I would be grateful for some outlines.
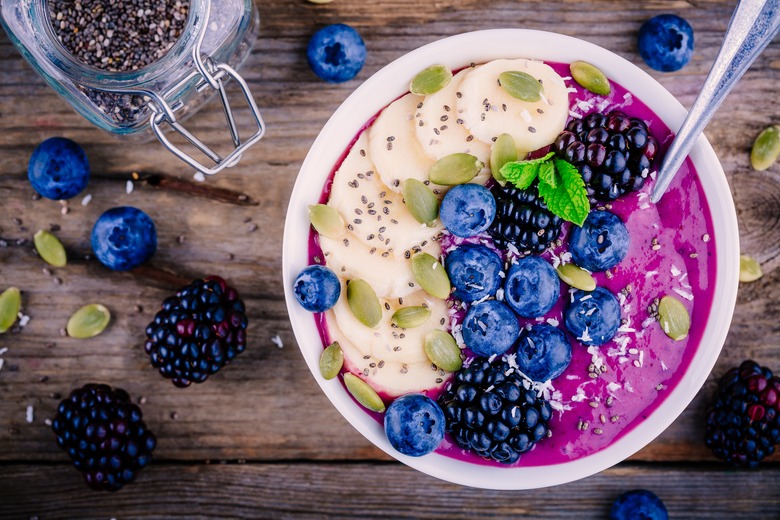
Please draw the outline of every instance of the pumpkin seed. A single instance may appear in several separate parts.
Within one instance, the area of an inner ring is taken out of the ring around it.
[[[338,342],[334,342],[322,351],[319,362],[320,372],[324,379],[330,380],[336,377],[339,373],[343,365],[344,358],[342,349]]]
[[[429,170],[428,177],[431,182],[441,185],[449,186],[453,186],[467,183],[475,177],[485,165],[476,157],[470,154],[462,153],[455,153],[446,156],[438,160]]]
[[[408,210],[417,221],[428,226],[432,226],[438,216],[439,204],[439,200],[429,187],[418,180],[410,178],[403,182],[403,192],[404,202]]]
[[[462,366],[461,352],[454,338],[447,332],[440,330],[434,330],[425,335],[424,341],[424,350],[430,361],[440,368],[447,371],[454,372],[458,371]]]
[[[611,93],[611,87],[609,81],[605,75],[600,69],[589,63],[582,61],[576,61],[570,65],[570,71],[574,80],[583,87],[593,93],[606,96]]]
[[[684,340],[687,336],[690,328],[690,316],[687,310],[679,300],[671,296],[664,296],[659,303],[658,310],[661,325],[667,336],[676,341]]]
[[[350,308],[354,316],[362,323],[370,328],[375,328],[381,320],[382,316],[382,308],[378,297],[370,285],[365,281],[361,279],[356,279],[347,281],[347,300]]]
[[[751,164],[755,170],[761,171],[767,169],[773,165],[780,155],[780,126],[775,125],[765,129],[759,134],[754,142],[751,152]]]
[[[528,102],[536,102],[540,100],[543,88],[541,83],[531,75],[527,73],[519,71],[507,71],[499,74],[499,83],[506,92],[513,97]]]
[[[335,239],[341,238],[345,233],[345,223],[339,212],[333,207],[324,204],[308,205],[310,220],[312,225],[318,233],[328,238]]]
[[[501,167],[510,162],[515,162],[518,158],[516,145],[512,136],[506,133],[498,136],[491,149],[490,164],[491,173],[495,180],[501,184],[502,186],[506,184],[506,180],[500,172]]]
[[[571,287],[589,292],[595,290],[596,286],[596,282],[590,273],[574,264],[560,264],[556,270],[559,278]]]
[[[450,296],[451,287],[449,278],[445,269],[434,257],[427,253],[423,252],[417,252],[411,259],[411,269],[415,279],[422,289],[432,296],[442,299],[446,299]]]
[[[426,322],[431,315],[431,311],[426,306],[411,306],[399,308],[391,318],[391,322],[398,327],[405,329],[412,328],[419,326]]]
[[[21,305],[21,297],[20,290],[14,286],[5,290],[0,296],[0,334],[4,333],[13,326],[20,311]]]
[[[34,236],[34,245],[40,257],[49,264],[55,267],[64,267],[67,263],[67,256],[64,247],[57,237],[48,231],[44,230],[39,230]]]
[[[66,329],[69,336],[80,339],[90,338],[99,335],[108,326],[110,319],[110,312],[106,307],[100,304],[90,304],[82,307],[73,314],[68,321]]]
[[[419,72],[411,82],[409,89],[411,93],[418,95],[427,95],[435,93],[447,86],[453,76],[451,70],[447,67],[443,65],[433,65]]]
[[[350,372],[344,374],[344,381],[347,388],[351,395],[362,405],[371,411],[380,413],[385,411],[385,404],[374,389],[367,383]]]
[[[752,282],[760,279],[763,275],[763,271],[760,264],[754,259],[746,255],[740,255],[740,267],[739,282]]]

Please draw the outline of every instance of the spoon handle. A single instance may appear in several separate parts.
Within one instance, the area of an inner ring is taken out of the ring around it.
[[[659,172],[651,198],[652,202],[658,202],[663,195],[701,133],[724,99],[747,69],[780,30],[780,0],[740,0],[731,19],[719,52],[698,96],[667,152]]]

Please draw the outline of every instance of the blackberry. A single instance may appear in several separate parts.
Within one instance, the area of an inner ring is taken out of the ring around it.
[[[87,484],[94,490],[116,491],[134,480],[140,470],[147,466],[152,460],[152,452],[156,445],[156,439],[143,422],[141,409],[132,402],[126,391],[101,384],[89,384],[73,391],[69,397],[60,402],[52,427],[60,447],[67,452],[77,469],[82,472]]]
[[[583,119],[574,119],[568,123],[566,129],[555,140],[552,147],[558,156],[575,165],[582,176],[589,196],[592,200],[611,201],[629,192],[637,191],[642,188],[649,174],[653,160],[659,148],[657,140],[650,135],[646,123],[639,118],[631,118],[621,111],[613,111],[606,115],[598,112],[592,113]]]
[[[532,449],[537,442],[549,436],[550,431],[546,425],[553,412],[549,402],[537,396],[534,390],[525,388],[523,377],[505,361],[490,363],[489,358],[478,357],[467,367],[458,372],[451,386],[439,399],[446,421],[446,428],[458,445],[485,458],[508,464],[516,463],[522,454]]]
[[[192,382],[200,383],[229,363],[232,359],[245,350],[247,321],[244,304],[237,292],[219,277],[211,276],[194,282],[179,290],[175,295],[164,300],[161,309],[146,329],[147,340],[144,346],[153,366],[165,377],[170,378],[177,387],[188,387]]]
[[[527,189],[522,190],[509,183],[503,187],[497,185],[493,190],[493,194],[496,200],[496,217],[487,232],[493,237],[495,245],[502,249],[507,249],[511,243],[521,253],[536,254],[541,253],[553,242],[558,238],[562,222],[561,218],[549,211],[543,200],[539,197],[537,181]]]
[[[714,401],[707,411],[706,444],[713,452],[715,456],[739,467],[755,467],[767,456],[771,455],[780,439],[780,377],[773,376],[773,372],[751,360],[746,360],[737,368],[732,368],[720,380],[718,390]]]

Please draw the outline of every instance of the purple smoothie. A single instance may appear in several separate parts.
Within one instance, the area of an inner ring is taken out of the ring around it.
[[[600,451],[636,427],[660,405],[677,385],[688,368],[701,341],[712,303],[717,269],[711,214],[695,169],[688,158],[661,202],[657,206],[648,200],[653,183],[649,181],[640,192],[630,193],[607,205],[607,209],[618,215],[626,224],[630,235],[630,246],[626,259],[607,272],[593,274],[597,284],[608,289],[618,296],[624,321],[614,339],[599,347],[585,347],[563,327],[563,309],[570,296],[568,285],[561,283],[561,298],[546,316],[532,320],[520,319],[521,326],[548,321],[566,331],[572,344],[572,361],[564,373],[553,381],[550,396],[565,409],[554,413],[549,424],[553,436],[539,442],[535,448],[521,457],[515,466],[533,466],[559,464]],[[612,93],[605,98],[591,94],[571,80],[565,80],[576,91],[570,94],[572,113],[582,115],[595,111],[620,110],[647,123],[651,134],[658,139],[661,149],[651,169],[655,173],[661,157],[673,136],[669,128],[643,103],[618,84],[612,82]],[[674,296],[684,304],[691,316],[691,330],[683,341],[674,341],[667,337],[659,324],[652,320],[648,307],[665,295]],[[447,436],[436,452],[473,463],[507,467],[503,464],[483,459],[459,447]],[[562,246],[542,256],[553,262],[567,253],[568,222],[561,231]],[[309,263],[322,263],[322,253],[318,245],[316,233],[312,232],[309,241]],[[330,344],[330,339],[323,315],[315,315],[315,321],[324,345]],[[323,190],[320,202],[327,202],[333,177],[351,145],[334,167]],[[565,78],[569,75],[568,64],[547,63]],[[454,237],[445,235],[441,243],[445,252],[457,245]],[[435,399],[440,390],[425,392]],[[374,121],[373,117],[354,139]],[[381,414],[370,414],[381,422]]]

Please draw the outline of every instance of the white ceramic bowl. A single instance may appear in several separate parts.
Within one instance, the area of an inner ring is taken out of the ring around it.
[[[679,128],[686,114],[685,109],[665,88],[636,66],[611,52],[588,42],[555,33],[516,29],[499,29],[468,33],[440,40],[410,52],[380,70],[354,91],[329,120],[315,141],[300,170],[288,208],[283,247],[283,277],[288,311],[299,347],[314,377],[333,404],[354,427],[383,451],[410,466],[435,477],[467,486],[494,489],[529,489],[562,484],[597,473],[623,460],[647,445],[678,417],[703,385],[716,361],[726,337],[735,305],[738,281],[739,251],[736,214],[730,191],[718,159],[703,135],[690,154],[697,172],[707,172],[700,178],[712,215],[718,265],[712,307],[701,343],[688,369],[677,386],[645,421],[605,449],[583,458],[553,466],[515,467],[504,468],[470,463],[433,453],[419,458],[404,456],[391,447],[381,426],[353,401],[338,379],[327,381],[320,375],[318,362],[323,346],[311,314],[300,307],[291,291],[295,277],[307,265],[309,225],[307,206],[318,201],[326,178],[354,137],[370,117],[408,90],[409,81],[419,71],[433,64],[444,64],[454,69],[499,58],[526,58],[567,63],[583,59],[597,66],[611,79],[625,87],[644,103],[672,129]]]

